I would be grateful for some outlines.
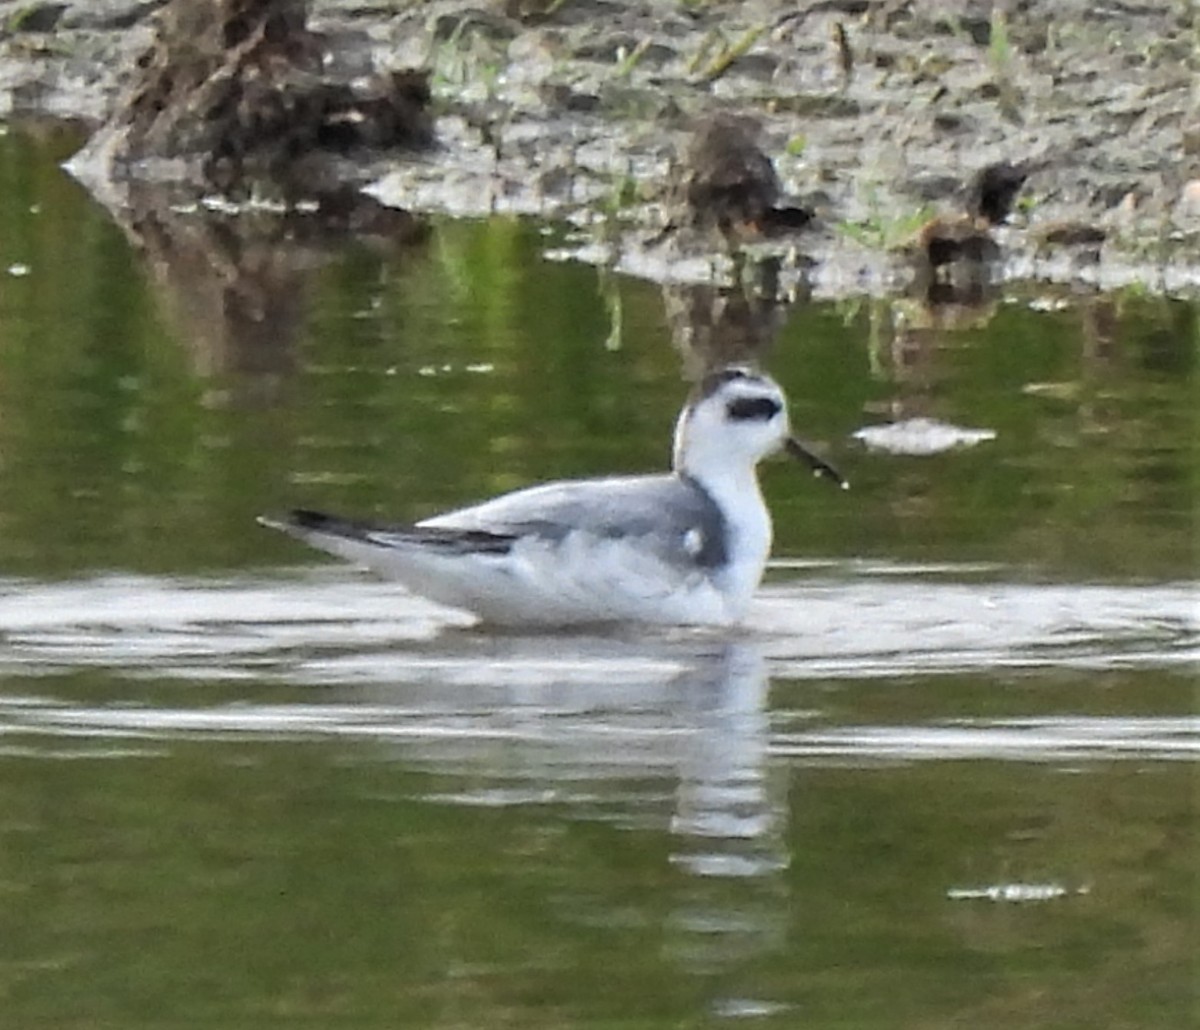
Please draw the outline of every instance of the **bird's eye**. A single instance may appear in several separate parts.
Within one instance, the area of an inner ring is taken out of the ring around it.
[[[780,412],[781,406],[779,402],[771,398],[764,397],[748,398],[736,398],[728,403],[726,408],[728,419],[737,421],[752,420],[768,421]]]

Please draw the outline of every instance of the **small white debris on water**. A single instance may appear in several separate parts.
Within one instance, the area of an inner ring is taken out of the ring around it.
[[[949,900],[986,900],[996,902],[1036,902],[1054,900],[1062,897],[1087,895],[1091,892],[1087,886],[1071,889],[1055,883],[1033,884],[1010,883],[974,888],[950,888],[946,895]]]
[[[439,366],[431,365],[422,366],[417,370],[417,374],[424,377],[430,377],[442,374],[452,373],[456,370],[454,365],[447,363]],[[495,371],[495,366],[491,363],[474,363],[463,366],[463,371],[474,374],[486,374]]]
[[[1067,401],[1073,400],[1079,394],[1081,383],[1074,381],[1065,382],[1033,382],[1023,385],[1021,389],[1022,393],[1032,396],[1038,396]]]
[[[765,1017],[778,1014],[787,1010],[789,1006],[780,1003],[751,998],[728,998],[718,1000],[713,1003],[713,1013],[719,1017],[729,1019]]]
[[[21,263],[15,263],[8,266],[7,273],[13,277],[23,277],[30,274],[31,270],[29,265]]]
[[[1074,301],[1065,297],[1041,296],[1031,299],[1026,305],[1029,310],[1040,312],[1051,312],[1068,310]]]
[[[864,427],[850,434],[870,449],[898,455],[929,456],[957,448],[969,447],[997,438],[995,430],[961,427],[934,419],[919,417],[894,423]]]

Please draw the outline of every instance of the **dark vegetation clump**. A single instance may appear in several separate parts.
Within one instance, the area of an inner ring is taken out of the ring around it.
[[[723,234],[734,232],[740,227],[760,225],[779,199],[781,187],[773,165],[758,144],[759,126],[752,118],[721,113],[704,121],[696,131],[684,157],[683,192],[687,210],[695,224],[716,226]]]
[[[678,223],[701,229],[716,229],[731,242],[803,228],[812,220],[812,213],[804,208],[788,204],[783,195],[780,182],[771,159],[764,153],[759,143],[760,125],[752,118],[720,111],[700,122],[680,162],[681,179],[678,194]]]
[[[1018,194],[1028,178],[1029,170],[1026,165],[1002,161],[985,166],[976,173],[967,187],[965,205],[968,213],[982,219],[989,225],[999,225],[1008,218]]]
[[[427,73],[415,69],[375,74],[362,82],[335,77],[325,71],[325,39],[308,28],[304,0],[174,0],[159,13],[156,40],[139,59],[135,83],[116,119],[123,136],[119,156],[127,163],[150,159],[180,159],[197,164],[206,185],[226,194],[244,194],[256,189],[292,197],[320,190],[332,182],[327,159],[341,155],[361,156],[363,152],[429,146],[434,140]]]

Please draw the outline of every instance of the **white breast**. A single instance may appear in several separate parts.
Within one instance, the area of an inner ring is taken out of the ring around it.
[[[740,475],[719,477],[715,482],[702,484],[725,516],[728,564],[714,576],[718,587],[725,596],[730,618],[737,619],[742,617],[760,583],[772,543],[772,525],[770,515],[763,499],[754,468],[750,468]]]

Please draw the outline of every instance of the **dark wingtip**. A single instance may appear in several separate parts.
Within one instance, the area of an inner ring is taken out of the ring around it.
[[[292,509],[287,516],[287,524],[296,528],[310,530],[327,530],[336,525],[342,525],[345,521],[317,511],[308,509]]]
[[[284,531],[309,530],[314,531],[329,530],[341,522],[331,516],[310,509],[293,509],[282,515],[260,515],[255,518],[259,525],[272,529]]]

